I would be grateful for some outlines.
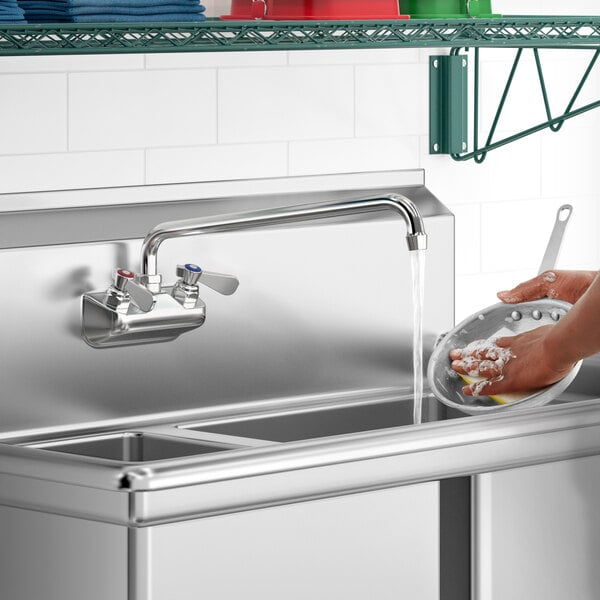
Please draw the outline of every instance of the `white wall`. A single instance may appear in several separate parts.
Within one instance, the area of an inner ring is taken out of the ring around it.
[[[557,207],[568,201],[576,207],[560,262],[561,267],[599,268],[600,263],[597,144],[600,114],[596,111],[568,122],[560,133],[543,132],[491,153],[483,165],[453,162],[449,157],[428,155],[428,54],[448,51],[403,50],[325,51],[1,58],[0,67],[0,193],[379,170],[425,168],[428,187],[455,212],[457,227],[457,319],[495,302],[495,292],[534,274],[543,254]],[[530,52],[500,124],[503,134],[543,121],[543,107]],[[557,114],[565,105],[591,53],[587,51],[542,51],[542,60],[547,66],[551,103]],[[600,14],[597,0],[494,0],[493,10],[507,14],[566,14]],[[482,50],[483,123],[489,123],[513,55],[511,50]],[[582,97],[582,102],[600,98],[600,78],[595,73]],[[206,1],[211,15],[227,12],[227,0]]]

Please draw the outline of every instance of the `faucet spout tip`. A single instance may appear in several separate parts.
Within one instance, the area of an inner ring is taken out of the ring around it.
[[[416,234],[411,234],[407,235],[407,242],[409,251],[423,250],[427,249],[427,235],[423,233],[418,233]]]

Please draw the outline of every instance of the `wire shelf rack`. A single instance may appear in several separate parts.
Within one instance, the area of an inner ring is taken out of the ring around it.
[[[21,25],[0,25],[0,55],[10,56],[27,55],[147,53],[162,52],[194,52],[219,51],[339,49],[425,47],[581,47],[600,46],[600,17],[591,16],[573,17],[559,17],[519,16],[488,19],[365,21],[228,21],[212,19],[199,23],[93,24]]]

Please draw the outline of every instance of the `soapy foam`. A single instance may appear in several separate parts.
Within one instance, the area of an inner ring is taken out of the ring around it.
[[[486,339],[473,341],[461,350],[460,366],[466,371],[466,375],[460,375],[471,387],[473,397],[484,395],[484,389],[504,379],[502,372],[507,363],[515,357],[509,348],[499,347],[496,342],[499,338],[514,336],[514,332],[504,326],[492,336]],[[501,403],[509,403],[523,398],[525,395],[511,394],[492,398]],[[496,376],[490,379],[480,376],[481,371],[494,372],[498,372]]]
[[[505,327],[497,331],[495,335],[487,339],[481,340],[475,340],[462,349],[460,364],[467,374],[471,377],[479,377],[481,371],[496,372],[500,375],[507,363],[514,357],[510,349],[500,347],[496,344],[497,338],[515,335]]]
[[[550,271],[545,274],[543,280],[550,283],[554,283],[556,281],[557,277],[556,273]]]

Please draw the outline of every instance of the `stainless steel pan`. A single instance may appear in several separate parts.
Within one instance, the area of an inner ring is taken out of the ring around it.
[[[581,366],[581,362],[564,378],[558,382],[521,399],[507,404],[501,404],[487,396],[472,397],[464,395],[461,390],[465,383],[461,377],[451,369],[449,354],[452,349],[463,348],[474,340],[518,334],[548,324],[554,324],[568,312],[572,305],[567,302],[554,299],[542,299],[515,305],[499,303],[482,310],[464,320],[451,331],[440,336],[429,362],[427,376],[432,392],[443,403],[471,415],[527,407],[540,406],[551,401],[564,391],[574,379]],[[557,260],[566,226],[571,216],[573,208],[569,205],[563,205],[558,209],[554,227],[539,270],[539,274],[553,268]]]

